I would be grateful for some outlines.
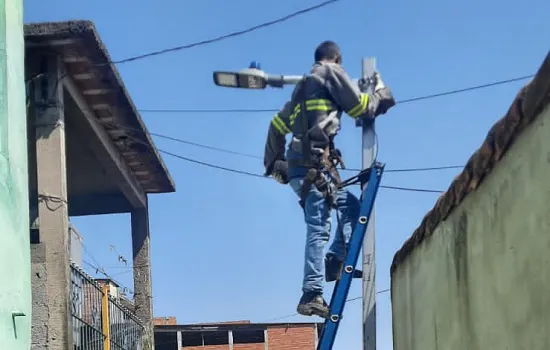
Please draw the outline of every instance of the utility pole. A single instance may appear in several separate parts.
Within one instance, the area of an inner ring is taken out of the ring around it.
[[[363,318],[363,350],[376,350],[376,298],[375,279],[376,275],[375,254],[375,211],[373,207],[368,223],[367,229],[363,243],[363,279],[362,284]],[[378,146],[376,142],[375,127],[374,122],[370,124],[357,123],[357,126],[362,126],[362,169],[366,169],[372,166],[376,156]],[[372,93],[373,89],[372,79],[375,69],[375,58],[371,57],[362,59],[362,77],[359,85],[362,92]]]

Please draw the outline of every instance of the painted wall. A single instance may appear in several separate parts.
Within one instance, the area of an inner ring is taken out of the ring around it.
[[[0,281],[0,349],[24,350],[30,348],[31,310],[31,284],[29,230],[28,190],[26,113],[25,99],[23,18],[23,7],[22,0],[0,0],[0,205]]]
[[[550,349],[550,298],[548,294],[550,287],[550,138],[550,106],[527,128],[476,191],[468,195],[459,207],[403,262],[399,265],[392,276],[392,303],[394,342],[394,350],[488,350],[517,349],[542,350]]]

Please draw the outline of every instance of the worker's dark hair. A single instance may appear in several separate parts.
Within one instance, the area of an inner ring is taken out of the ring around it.
[[[331,41],[324,41],[317,47],[315,51],[314,58],[316,62],[323,61],[334,61],[340,57],[341,57],[341,53],[340,48],[335,42]]]

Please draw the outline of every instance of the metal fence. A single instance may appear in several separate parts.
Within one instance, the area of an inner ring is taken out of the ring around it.
[[[110,324],[110,340],[111,350],[142,350],[141,346],[142,338],[144,334],[144,328],[135,316],[133,315],[119,303],[109,296],[108,309]]]
[[[77,266],[71,263],[71,323],[73,335],[74,350],[143,350],[142,343],[145,334],[144,327],[134,314],[124,307],[110,295],[107,286],[101,286]]]
[[[103,331],[102,306],[103,292],[101,288],[95,281],[76,266],[71,263],[71,314],[74,350],[105,350],[104,347],[105,336]]]

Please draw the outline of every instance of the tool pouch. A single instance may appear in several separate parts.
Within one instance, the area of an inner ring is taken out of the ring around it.
[[[305,202],[312,185],[315,185],[316,189],[320,191],[331,207],[336,207],[336,197],[338,186],[341,181],[338,173],[335,167],[329,168],[325,167],[321,170],[314,168],[310,168],[302,184],[301,192],[299,204],[305,211]]]

